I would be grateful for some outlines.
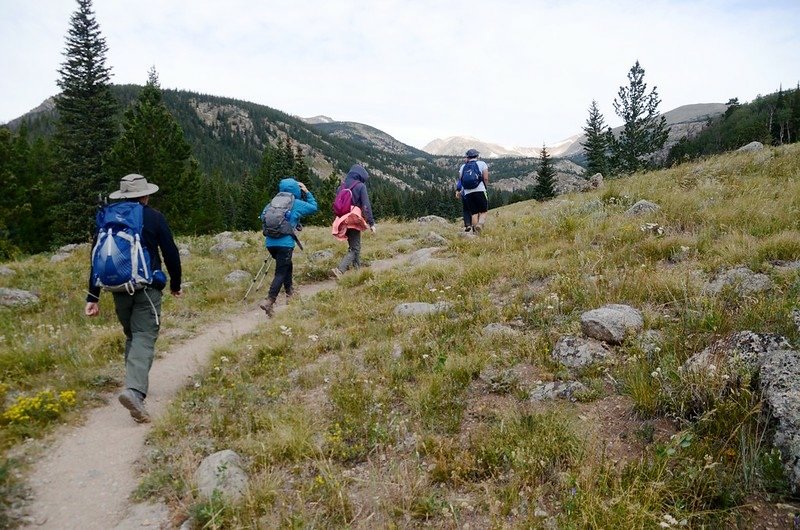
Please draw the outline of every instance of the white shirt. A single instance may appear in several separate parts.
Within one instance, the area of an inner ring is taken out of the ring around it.
[[[480,184],[476,187],[472,189],[462,189],[462,192],[464,195],[475,192],[485,192],[486,188],[485,184],[483,180],[481,180]],[[488,166],[485,162],[481,160],[476,160],[477,164],[482,174],[488,170]],[[459,178],[461,178],[463,170],[465,164],[462,164],[459,169]]]

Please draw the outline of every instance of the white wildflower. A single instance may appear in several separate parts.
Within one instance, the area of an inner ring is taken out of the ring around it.
[[[316,342],[319,340],[319,336],[315,334],[312,334],[307,337],[310,341],[315,342]]]

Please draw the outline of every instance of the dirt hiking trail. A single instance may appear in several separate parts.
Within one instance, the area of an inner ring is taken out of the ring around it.
[[[159,528],[169,527],[169,515],[166,506],[155,504],[132,505],[130,498],[139,481],[135,463],[143,456],[146,439],[152,424],[137,424],[117,401],[116,393],[109,397],[108,404],[88,412],[83,425],[62,428],[54,436],[52,444],[41,459],[33,465],[28,483],[33,493],[31,502],[27,509],[26,528],[91,530]],[[258,300],[257,294],[247,310],[208,326],[200,334],[177,345],[157,357],[150,372],[150,393],[147,400],[147,407],[154,422],[159,420],[179,390],[207,364],[214,349],[255,330],[260,324],[266,323],[264,312],[254,305]],[[296,287],[301,297],[309,297],[337,286],[334,280]],[[381,272],[405,262],[409,255],[400,255],[390,259],[371,262],[370,270]],[[282,303],[274,310],[283,311],[285,307]]]

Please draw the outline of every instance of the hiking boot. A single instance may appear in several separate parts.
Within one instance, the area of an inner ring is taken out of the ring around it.
[[[334,268],[332,269],[331,270],[332,274],[334,275],[337,280],[341,278],[343,276],[343,272],[338,268]]]
[[[143,398],[140,397],[137,392],[129,388],[121,392],[118,398],[119,402],[127,409],[129,410],[130,414],[137,423],[146,423],[150,422],[150,416],[145,407]]]
[[[467,233],[471,231],[472,229],[472,227],[471,226],[467,226],[464,228],[464,232],[468,232]]]
[[[269,297],[264,299],[259,305],[260,308],[265,311],[267,317],[272,317],[274,313],[273,307],[276,302],[276,298]]]
[[[481,225],[474,225],[476,226],[472,227],[472,231],[475,235],[479,235],[481,233],[482,227]]]

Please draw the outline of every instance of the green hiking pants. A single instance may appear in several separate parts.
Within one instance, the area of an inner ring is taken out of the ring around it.
[[[113,293],[117,317],[122,326],[126,337],[125,352],[126,373],[125,378],[125,387],[137,390],[147,396],[149,383],[149,372],[153,362],[155,353],[155,343],[159,333],[162,294],[160,290],[149,288],[145,288],[135,291],[133,295],[125,293]]]

